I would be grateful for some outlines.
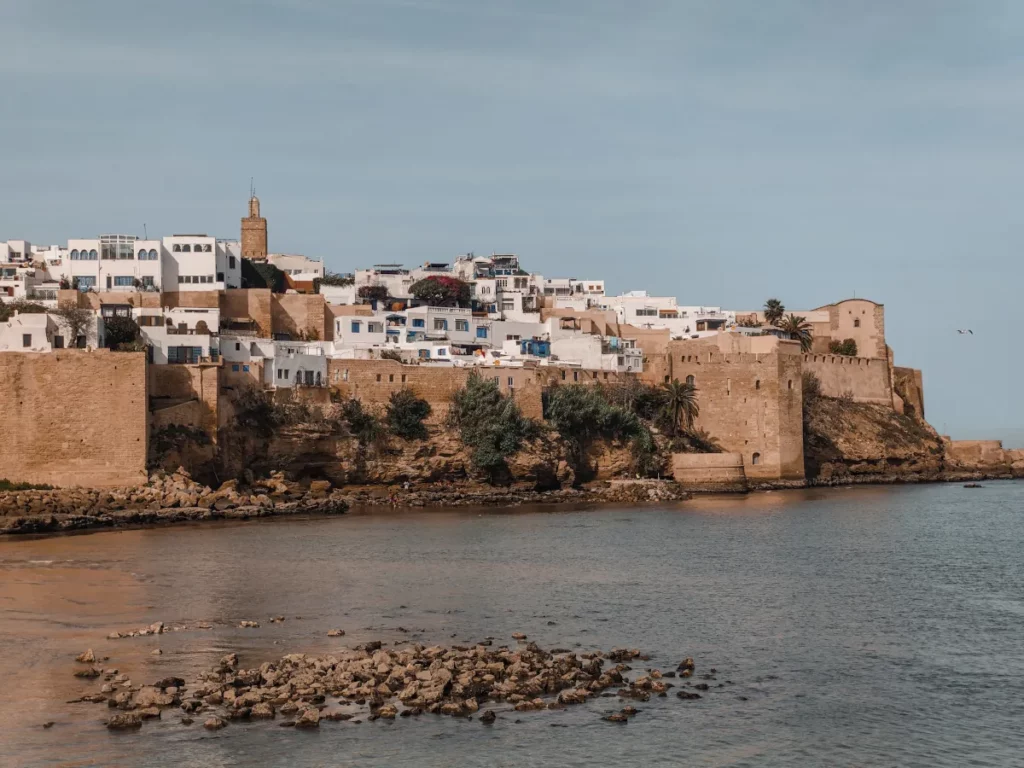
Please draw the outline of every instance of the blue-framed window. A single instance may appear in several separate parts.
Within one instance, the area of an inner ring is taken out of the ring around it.
[[[247,373],[250,372],[250,366],[248,365],[243,365],[242,367],[242,371]]]
[[[422,318],[414,318],[412,321],[412,327],[417,328],[425,328],[425,320]]]
[[[114,279],[114,283],[113,283],[115,287],[130,287],[134,285],[134,278],[131,276],[115,276]]]
[[[353,321],[351,324],[351,333],[361,333],[361,323],[358,321]]]
[[[96,283],[96,276],[80,276],[77,278],[78,284],[78,289],[83,292],[95,287]]]
[[[476,337],[484,339],[488,337],[488,329],[482,326],[478,326],[476,330]]]
[[[232,372],[239,372],[240,368],[238,364],[233,364],[232,367]]]

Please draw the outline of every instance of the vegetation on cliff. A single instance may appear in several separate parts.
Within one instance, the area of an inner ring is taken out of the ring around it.
[[[410,389],[404,388],[391,394],[387,408],[386,419],[388,426],[393,434],[403,439],[410,440],[422,440],[427,438],[427,430],[425,422],[432,410],[430,404],[425,400],[416,396]]]
[[[836,340],[831,341],[829,345],[829,351],[833,354],[856,357],[858,350],[856,341],[850,337],[840,342]]]
[[[473,465],[494,481],[508,476],[508,459],[518,452],[523,442],[536,434],[539,428],[532,420],[524,417],[513,399],[502,394],[496,382],[484,379],[474,371],[469,378],[466,385],[454,394],[448,414],[448,425],[458,429],[463,443],[469,448]]]

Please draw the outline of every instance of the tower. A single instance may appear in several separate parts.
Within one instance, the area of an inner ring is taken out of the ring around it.
[[[267,256],[267,219],[260,216],[260,203],[252,188],[249,203],[249,215],[241,219],[241,250],[243,258],[265,260]]]

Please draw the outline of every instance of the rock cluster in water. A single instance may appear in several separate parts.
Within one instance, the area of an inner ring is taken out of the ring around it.
[[[379,641],[325,656],[291,654],[249,670],[241,667],[236,653],[226,654],[215,668],[202,675],[195,685],[187,689],[182,678],[168,677],[147,686],[135,686],[116,670],[87,669],[106,680],[100,693],[82,697],[79,701],[104,702],[114,711],[106,724],[112,729],[135,729],[173,706],[183,711],[182,723],[190,724],[201,718],[206,729],[218,730],[237,720],[282,720],[279,725],[316,729],[322,720],[350,720],[361,715],[340,709],[348,705],[365,706],[368,720],[435,714],[470,718],[489,702],[500,702],[518,712],[560,708],[583,703],[598,695],[645,702],[652,696],[665,696],[673,684],[665,678],[690,677],[696,667],[689,657],[674,671],[647,670],[637,675],[626,662],[646,659],[639,650],[622,648],[578,654],[564,649],[544,650],[523,637],[518,648],[491,648],[489,641],[471,647],[417,646],[386,650]],[[602,718],[611,722],[627,722],[638,710],[629,704]],[[479,713],[481,723],[493,723],[498,717],[492,708]],[[679,691],[680,700],[700,699],[698,692]],[[692,687],[707,690],[707,683]]]

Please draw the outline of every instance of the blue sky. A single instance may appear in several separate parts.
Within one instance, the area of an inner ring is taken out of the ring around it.
[[[271,249],[320,256],[336,271],[381,261],[423,262],[464,253],[517,252],[532,269],[554,276],[605,277],[611,291],[645,289],[690,303],[746,308],[778,295],[789,307],[812,307],[856,294],[885,303],[889,340],[900,364],[924,368],[928,420],[958,437],[1007,436],[1024,425],[1016,306],[1021,284],[1021,185],[1024,178],[1024,6],[1017,2],[668,0],[181,0],[162,4],[125,0],[0,3],[0,87],[5,95],[0,130],[0,235],[47,243],[111,232],[163,234],[198,231],[236,237],[252,175],[269,221]]]

